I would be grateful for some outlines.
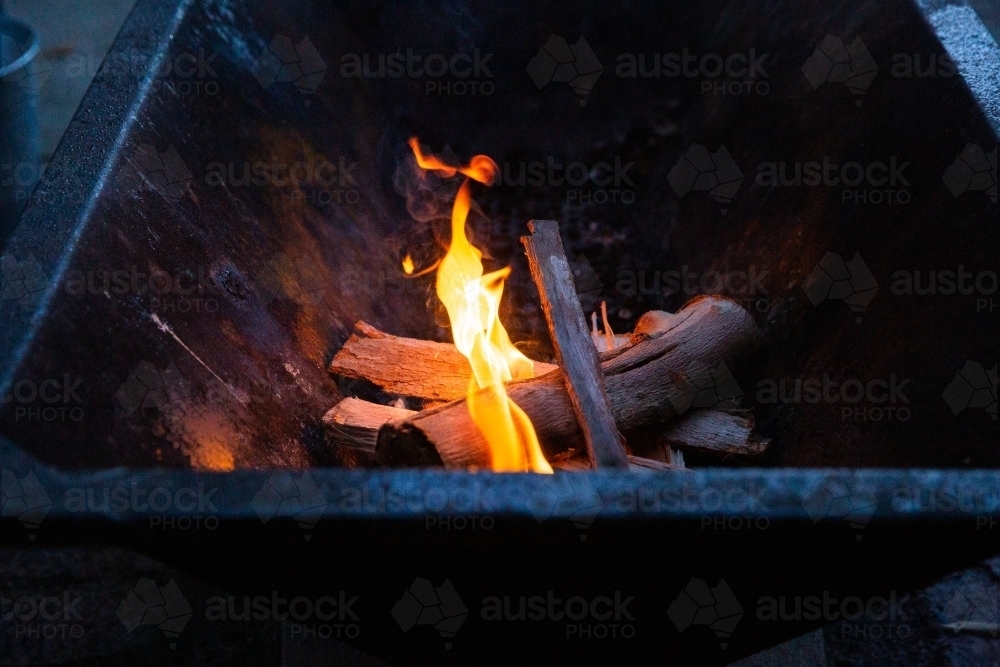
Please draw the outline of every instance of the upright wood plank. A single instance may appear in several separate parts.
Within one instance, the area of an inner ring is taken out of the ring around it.
[[[593,467],[628,467],[624,441],[616,426],[597,351],[588,329],[559,233],[558,222],[550,220],[536,220],[528,223],[531,236],[522,237],[521,241],[525,246],[531,273],[540,295],[542,307],[555,351],[577,419],[582,430]]]

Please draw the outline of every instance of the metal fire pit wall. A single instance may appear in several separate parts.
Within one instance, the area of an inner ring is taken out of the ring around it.
[[[977,277],[997,271],[996,178],[998,51],[973,12],[963,4],[887,2],[637,3],[615,8],[602,3],[309,3],[140,0],[117,40],[3,253],[0,343],[0,459],[3,475],[2,544],[128,544],[243,593],[343,590],[356,594],[365,632],[348,641],[398,664],[539,661],[586,663],[612,657],[719,665],[813,627],[808,622],[771,624],[753,613],[763,595],[865,596],[906,590],[998,551],[996,385],[978,386],[997,362],[997,298],[984,283],[967,294],[906,295],[894,275],[963,270]],[[427,307],[429,284],[399,279],[401,255],[434,249],[433,226],[412,220],[393,178],[414,133],[436,150],[489,154],[502,163],[605,162],[616,185],[506,182],[477,194],[476,238],[498,262],[514,263],[510,311],[516,339],[544,340],[544,330],[516,241],[528,218],[560,218],[570,253],[586,257],[599,281],[590,295],[607,299],[621,328],[649,307],[678,308],[687,295],[640,282],[670,270],[757,273],[763,291],[743,293],[767,340],[758,364],[735,377],[773,446],[766,469],[710,468],[682,475],[603,472],[554,477],[360,469],[325,445],[319,417],[352,387],[335,385],[324,369],[359,318],[400,335],[443,337]],[[632,639],[533,651],[568,632],[559,623],[489,623],[480,616],[484,597],[632,595]],[[470,614],[446,651],[439,633],[421,625],[405,631],[390,612],[416,577],[453,584]],[[744,614],[728,638],[667,611],[694,578],[728,585]],[[841,381],[897,383],[894,400],[770,401],[760,382],[825,377]],[[895,182],[877,169],[864,184],[769,185],[765,165],[823,161],[896,165]],[[656,54],[684,54],[766,54],[758,79],[724,79],[699,66],[688,74],[649,70]],[[352,57],[411,53],[458,65],[440,75],[350,77]],[[158,488],[184,503],[79,506],[73,499],[116,489],[147,498]],[[618,68],[629,55],[645,54],[647,79]],[[555,72],[559,60],[572,60],[574,80]]]

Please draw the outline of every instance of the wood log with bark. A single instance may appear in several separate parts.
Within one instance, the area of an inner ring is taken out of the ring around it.
[[[694,408],[710,407],[735,397],[727,394],[735,384],[730,373],[751,355],[758,343],[758,332],[751,316],[734,301],[718,296],[702,296],[691,301],[679,312],[665,318],[661,329],[636,334],[631,345],[604,353],[602,367],[614,420],[622,433],[672,420]],[[490,455],[485,441],[471,419],[462,399],[382,425],[377,439],[376,460],[386,466],[432,466],[489,468]],[[552,372],[533,379],[510,382],[507,394],[531,418],[546,456],[551,458],[570,449],[584,450],[586,446],[561,374]]]
[[[472,371],[467,359],[453,344],[393,336],[363,322],[355,324],[356,331],[335,356],[329,368],[330,373],[352,379],[361,379],[372,383],[388,393],[436,402],[452,401],[466,396]],[[536,377],[555,370],[556,365],[534,361],[534,373]]]
[[[534,220],[528,223],[531,235],[520,239],[525,246],[531,274],[538,289],[542,308],[568,395],[586,444],[591,467],[628,467],[624,442],[613,417],[604,377],[593,339],[589,333],[556,223],[552,220]]]
[[[414,415],[415,411],[378,404],[348,396],[324,415],[323,420],[330,442],[338,446],[370,451],[374,455],[378,431],[383,424]]]
[[[694,410],[687,414],[685,419],[678,420],[660,433],[658,437],[660,445],[707,456],[720,461],[741,461],[750,462],[758,460],[762,457],[770,443],[769,439],[763,438],[755,432],[755,420],[751,410]]]
[[[379,429],[385,423],[417,414],[413,411],[369,402],[353,397],[349,397],[340,402],[323,416],[323,422],[326,428],[328,441],[335,446],[350,448],[363,454],[362,460],[373,460],[376,448],[376,440]],[[684,466],[659,460],[631,455],[627,457],[629,468],[636,469],[669,470],[684,470]],[[566,471],[585,470],[591,467],[588,457],[580,455],[575,457],[569,456],[552,462],[554,469]]]
[[[652,428],[626,433],[626,439],[643,458],[675,465],[674,454],[667,449],[685,451],[731,462],[751,462],[757,460],[765,451],[770,441],[760,438],[754,431],[754,421],[752,413],[746,410],[731,412],[711,408],[691,410],[672,422]],[[384,424],[418,414],[417,412],[368,402],[350,396],[341,401],[323,417],[327,438],[331,445],[360,451],[366,454],[365,459],[374,463],[378,432]],[[589,467],[585,457],[582,466]],[[560,456],[572,450],[566,449]]]

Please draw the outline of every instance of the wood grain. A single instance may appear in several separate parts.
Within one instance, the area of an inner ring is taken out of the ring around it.
[[[560,236],[557,222],[550,220],[534,220],[528,226],[532,234],[521,239],[525,247],[531,273],[538,290],[549,333],[570,401],[583,435],[592,467],[627,467],[628,463],[623,439],[616,426],[596,348],[587,326]]]
[[[352,335],[330,363],[329,372],[344,377],[369,381],[388,393],[438,402],[455,400],[466,396],[472,371],[467,359],[451,344],[395,336],[382,332],[362,321],[354,325],[359,334]],[[540,362],[533,362],[536,376],[552,371],[556,366]]]
[[[760,340],[753,318],[735,302],[722,296],[700,296],[687,304],[671,318],[666,329],[654,331],[632,346],[613,351],[602,364],[613,417],[620,432],[669,422],[693,409],[714,407],[714,402],[733,398],[719,380],[751,356]],[[378,463],[389,466],[434,465],[488,468],[490,459],[486,443],[471,419],[463,399],[384,425],[378,436],[376,456]],[[509,383],[508,395],[531,419],[547,459],[573,449],[585,451],[586,445],[561,373],[553,372],[534,379]]]

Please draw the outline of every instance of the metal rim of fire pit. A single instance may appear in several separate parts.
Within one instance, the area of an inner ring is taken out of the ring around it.
[[[682,476],[644,472],[611,472],[574,473],[599,495],[606,509],[598,517],[659,525],[676,518],[695,523],[702,516],[747,516],[786,521],[804,530],[802,541],[831,532],[846,537],[852,530],[842,518],[809,511],[809,499],[826,484],[845,484],[863,493],[875,506],[865,523],[899,525],[931,534],[942,527],[973,529],[978,518],[1000,519],[1000,504],[981,505],[968,511],[899,499],[899,489],[918,489],[930,495],[964,487],[986,490],[1000,489],[1000,470],[885,469],[702,469]],[[175,488],[209,482],[220,488],[216,503],[220,520],[253,524],[259,531],[262,520],[250,501],[276,472],[255,470],[214,473],[158,469],[141,470],[61,471],[41,464],[6,439],[0,437],[0,461],[19,478],[34,471],[53,502],[45,521],[70,529],[51,539],[40,531],[39,544],[101,542],[103,530],[114,540],[132,541],[120,531],[137,533],[148,524],[154,510],[72,512],[59,502],[68,489],[102,485],[133,485]],[[343,470],[319,468],[307,472],[321,488],[325,486],[327,503],[318,518],[336,523],[360,520],[421,522],[430,511],[445,515],[460,515],[462,507],[414,505],[359,511],[331,501],[346,488],[396,489],[426,497],[431,490],[443,488],[470,489],[478,485],[483,493],[499,492],[502,501],[490,508],[496,515],[530,524],[569,516],[562,510],[552,510],[542,517],[535,502],[556,481],[538,476],[417,470]],[[122,138],[135,120],[135,108],[149,92],[151,76],[140,80],[101,70],[75,118],[70,132],[38,187],[42,192],[80,191],[104,180],[121,147]],[[93,208],[92,198],[56,210],[31,204],[13,241],[27,246],[28,235],[48,232],[38,246],[38,259],[64,269],[73,244]],[[191,0],[162,3],[140,1],[118,39],[127,48],[142,48],[156,64],[163,56]],[[613,503],[621,492],[633,493],[645,484],[677,494],[686,488],[696,495],[709,490],[763,491],[767,500],[759,505],[704,506],[661,505],[652,511]],[[34,333],[40,314],[16,312],[11,328],[0,334],[0,387],[6,387]],[[973,531],[965,545],[953,545],[966,564],[996,548],[997,536]],[[0,543],[25,545],[24,530],[14,515],[0,517]],[[297,513],[288,507],[276,507],[273,516],[279,523],[294,524]],[[40,301],[42,311],[55,286]],[[927,571],[946,566],[929,563]]]
[[[191,4],[191,0],[177,0],[172,3],[138,2],[117,40],[127,48],[134,47],[148,53],[151,73],[139,79],[101,68],[82,103],[64,142],[37,188],[44,194],[78,187],[92,177],[102,182],[121,148],[120,139],[135,121],[134,111],[148,93],[158,65],[172,42],[173,35]],[[12,240],[16,244],[20,231],[21,243],[35,246],[40,258],[63,268],[80,226],[87,224],[93,201],[85,199],[59,208],[57,217],[47,215],[50,207],[31,204]],[[727,480],[738,475],[750,475],[759,480],[779,477],[794,486],[803,487],[830,474],[841,477],[845,474],[874,478],[878,475],[909,475],[928,480],[968,478],[1000,488],[1000,472],[985,470],[976,471],[883,469],[821,470],[740,469],[736,471],[704,470],[684,477],[689,482],[707,483],[713,480]],[[0,386],[7,386],[30,342],[39,319],[38,313],[15,311],[6,332],[0,332],[0,371]],[[16,446],[1,438],[7,460],[19,458],[30,465],[32,460],[18,452]],[[362,471],[315,470],[315,473],[335,479],[349,479]],[[108,115],[107,123],[95,124],[91,122],[97,100]],[[394,476],[413,478],[413,471],[386,472],[363,471],[389,480]],[[37,38],[29,50],[2,72],[31,58],[38,49]],[[806,518],[800,505],[795,511],[793,504],[781,503],[790,517]],[[57,275],[37,306],[42,312],[58,281]],[[49,230],[41,245],[32,242],[30,238],[36,228]],[[645,474],[621,472],[616,479],[645,479]],[[937,515],[919,510],[904,513],[908,518]],[[236,478],[247,474],[253,478],[262,474],[250,471],[228,473]],[[199,473],[180,471],[155,473],[148,474],[195,475]],[[450,476],[456,473],[427,472],[422,474]],[[116,133],[107,132],[109,126],[120,127]],[[65,474],[53,470],[51,474],[57,479]],[[7,23],[21,26],[20,22],[4,18]],[[922,8],[931,12],[936,6]]]

